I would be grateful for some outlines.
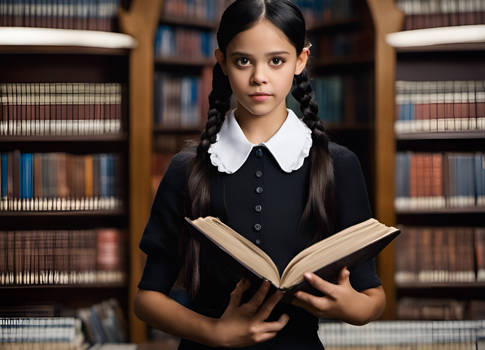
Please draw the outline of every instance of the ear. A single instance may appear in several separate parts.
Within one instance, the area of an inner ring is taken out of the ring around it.
[[[296,66],[295,71],[295,75],[299,75],[305,69],[308,59],[310,52],[309,48],[304,47],[302,51],[297,58]]]
[[[217,61],[219,64],[224,74],[227,75],[227,70],[226,65],[225,54],[218,48],[217,48],[214,53]]]

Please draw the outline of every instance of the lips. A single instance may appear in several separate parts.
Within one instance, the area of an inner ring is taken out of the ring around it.
[[[262,92],[260,93],[251,94],[250,96],[254,101],[259,102],[263,102],[268,99],[271,95],[272,94]]]

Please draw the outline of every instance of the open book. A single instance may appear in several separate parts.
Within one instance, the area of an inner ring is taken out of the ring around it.
[[[272,260],[262,249],[226,225],[217,218],[209,217],[192,220],[185,218],[188,223],[217,246],[236,260],[247,270],[258,277],[270,281],[276,288],[284,290],[300,289],[304,281],[303,274],[307,272],[313,272],[327,280],[335,282],[340,271],[345,266],[349,268],[375,256],[401,232],[396,228],[387,226],[374,219],[370,219],[349,227],[308,247],[295,256],[288,264],[280,277],[278,269]]]

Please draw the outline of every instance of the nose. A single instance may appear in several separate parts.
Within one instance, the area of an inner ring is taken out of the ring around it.
[[[257,64],[259,65],[255,65],[251,79],[251,83],[255,85],[259,85],[267,83],[267,78],[265,73],[265,69],[263,64]]]

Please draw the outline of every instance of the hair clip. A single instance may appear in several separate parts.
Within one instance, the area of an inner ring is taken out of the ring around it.
[[[305,44],[304,48],[310,49],[312,46],[311,42],[307,41]]]

